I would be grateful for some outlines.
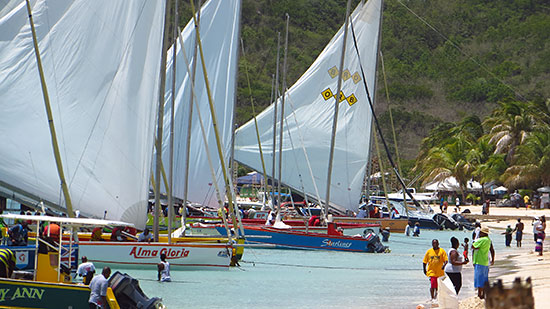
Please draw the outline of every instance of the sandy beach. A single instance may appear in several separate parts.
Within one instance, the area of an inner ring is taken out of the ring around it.
[[[544,255],[540,256],[534,252],[534,246],[532,220],[521,219],[525,226],[523,239],[521,248],[516,247],[515,234],[512,243],[512,247],[505,251],[496,251],[495,265],[491,267],[489,278],[491,284],[501,279],[505,287],[510,287],[513,281],[516,277],[520,277],[523,283],[526,278],[531,277],[535,302],[535,308],[547,308],[550,303],[550,293],[548,293],[550,286],[550,259],[548,250],[550,243],[547,239],[544,243]],[[539,210],[522,208],[518,209],[511,207],[491,207],[487,220],[480,220],[482,225],[490,228],[492,234],[502,233],[509,224],[513,228],[517,222],[517,219],[496,221],[490,219],[491,215],[506,216],[516,216],[520,217],[529,216],[543,216],[550,217],[550,209]],[[459,308],[464,309],[485,308],[484,301],[476,297],[471,297],[461,301]],[[468,208],[474,214],[481,214],[481,206],[463,206],[462,209]]]

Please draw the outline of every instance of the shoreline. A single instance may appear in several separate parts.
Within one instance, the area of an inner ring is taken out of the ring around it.
[[[521,217],[524,224],[524,230],[522,243],[522,247],[516,247],[515,234],[510,247],[503,251],[496,251],[495,261],[495,265],[490,268],[489,279],[491,285],[501,279],[505,287],[510,287],[516,277],[520,277],[523,283],[529,276],[532,281],[532,290],[535,303],[535,309],[547,307],[550,302],[550,293],[546,293],[550,287],[550,265],[549,249],[550,243],[547,239],[544,242],[544,249],[543,256],[539,256],[534,251],[534,244],[532,226],[530,221],[524,219],[525,217],[542,216],[550,217],[550,209],[537,210],[522,208],[518,209],[510,207],[490,207],[490,215]],[[500,220],[492,218],[488,215],[487,220],[480,220],[482,225],[491,228],[491,234],[502,233],[509,224],[513,228],[517,222],[516,220]],[[459,309],[480,309],[485,308],[485,301],[478,299],[474,292],[474,296],[469,297],[460,300]],[[465,206],[474,214],[481,214],[481,206]]]

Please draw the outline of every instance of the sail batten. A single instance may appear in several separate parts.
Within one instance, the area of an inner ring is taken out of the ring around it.
[[[344,30],[343,26],[332,39],[312,65],[288,91],[285,100],[292,103],[292,110],[285,111],[285,132],[282,145],[283,161],[281,182],[299,191],[303,185],[306,195],[326,197],[327,175],[331,134],[340,58]],[[331,185],[331,205],[341,209],[357,210],[360,198],[363,179],[369,154],[372,115],[362,80],[359,62],[352,40],[348,40],[344,64],[342,90],[334,151],[334,164]],[[381,0],[371,0],[364,4],[359,4],[351,16],[361,56],[362,65],[365,70],[369,92],[373,93],[375,76],[381,6]],[[238,162],[258,170],[260,166],[258,144],[255,139],[254,121],[250,121],[236,131],[235,157]],[[256,117],[260,133],[260,137],[265,156],[269,158],[274,155],[272,151],[273,119],[274,103]],[[310,161],[313,177],[308,169],[307,160]],[[278,98],[275,104],[281,104],[282,98]]]
[[[51,100],[53,116],[74,209],[87,216],[110,219],[132,222],[141,228],[145,224],[154,122],[156,96],[158,85],[160,46],[162,36],[164,3],[143,0],[131,1],[48,1],[31,1],[40,51]],[[0,11],[0,88],[3,116],[0,122],[0,180],[44,200],[59,202],[60,183],[57,175],[36,65],[33,55],[32,42],[24,1],[12,1]]]

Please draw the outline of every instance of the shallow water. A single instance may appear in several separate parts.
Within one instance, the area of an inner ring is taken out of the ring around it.
[[[283,307],[290,308],[413,308],[429,299],[429,282],[422,272],[422,259],[433,238],[439,239],[441,247],[448,251],[451,236],[457,237],[461,242],[466,237],[471,238],[471,231],[437,231],[423,230],[419,238],[407,237],[402,234],[392,234],[388,244],[393,252],[384,254],[376,254],[318,251],[263,249],[246,249],[241,266],[227,270],[183,271],[171,271],[173,283],[157,283],[155,270],[115,269],[127,273],[140,280],[140,286],[147,295],[161,297],[168,308],[265,308]],[[461,299],[473,295],[473,267],[469,265],[463,269],[463,287],[459,295]],[[494,232],[491,236],[497,251],[504,249],[504,236]]]

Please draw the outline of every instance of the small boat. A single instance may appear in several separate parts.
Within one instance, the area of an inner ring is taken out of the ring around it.
[[[351,236],[341,235],[337,234],[333,224],[329,224],[329,233],[322,233],[298,231],[291,229],[282,229],[266,226],[244,226],[244,230],[247,238],[246,243],[251,244],[263,244],[274,245],[275,248],[286,249],[321,250],[356,252],[380,253],[389,250],[386,246],[382,245],[378,237],[375,233],[369,231],[363,235]],[[219,233],[223,232],[223,227],[217,227]]]

